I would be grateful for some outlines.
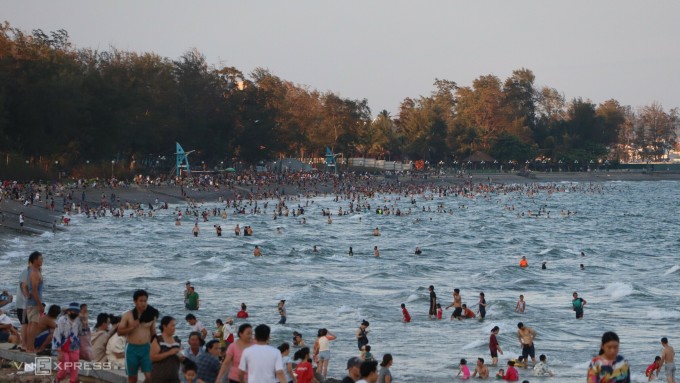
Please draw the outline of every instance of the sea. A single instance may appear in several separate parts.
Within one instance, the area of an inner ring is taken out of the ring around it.
[[[251,317],[234,323],[268,324],[272,329],[271,345],[292,342],[292,331],[299,331],[310,346],[319,328],[326,328],[338,337],[331,344],[330,377],[343,378],[348,357],[360,355],[354,333],[363,319],[370,322],[368,338],[376,359],[389,352],[395,357],[391,371],[395,382],[454,382],[462,358],[472,370],[479,356],[489,362],[489,333],[494,326],[501,327],[498,339],[504,352],[492,374],[522,352],[516,333],[519,321],[536,330],[536,354],[545,354],[556,378],[533,377],[530,370],[520,369],[520,379],[532,382],[584,382],[590,360],[597,355],[603,332],[615,331],[621,338],[620,354],[630,361],[633,382],[645,382],[644,370],[661,351],[660,337],[668,337],[672,346],[680,345],[680,261],[678,257],[680,214],[678,181],[649,182],[555,183],[559,191],[479,193],[469,196],[445,195],[433,191],[415,195],[379,194],[365,200],[372,208],[346,215],[337,215],[339,208],[348,209],[349,201],[330,196],[286,202],[290,208],[304,206],[304,216],[273,217],[273,201],[262,214],[237,214],[229,207],[227,220],[211,216],[208,222],[199,219],[200,235],[192,236],[194,217],[185,216],[180,227],[174,224],[178,209],[185,211],[187,204],[172,205],[151,218],[89,218],[75,215],[66,230],[35,236],[0,237],[0,287],[15,292],[16,281],[32,250],[44,253],[45,301],[49,304],[88,303],[92,325],[99,312],[119,314],[132,308],[132,293],[137,289],[146,289],[150,295],[149,303],[162,313],[177,318],[177,332],[185,344],[189,330],[183,303],[184,284],[189,280],[200,295],[200,310],[193,312],[212,333],[217,318],[235,317],[241,303],[246,303]],[[428,320],[428,285],[433,285],[443,308],[450,304],[454,287],[460,289],[463,301],[476,312],[479,294],[484,291],[488,305],[486,319],[449,320],[452,309],[444,311],[444,320]],[[584,318],[576,320],[571,304],[573,291],[587,301]],[[278,325],[277,302],[285,298],[288,316],[286,325]],[[234,236],[234,225],[253,227],[252,237]],[[376,207],[400,208],[402,216],[376,214]],[[520,293],[526,298],[525,314],[514,312]],[[402,323],[402,302],[413,316],[411,323]],[[225,208],[216,201],[201,205],[201,209]],[[333,212],[331,224],[321,213],[324,208]],[[261,247],[263,257],[253,257],[254,245]],[[223,227],[223,237],[216,237],[214,224]],[[518,267],[522,255],[530,262],[527,268]],[[374,245],[379,247],[380,258],[374,257]],[[414,255],[416,246],[423,250],[421,255]]]

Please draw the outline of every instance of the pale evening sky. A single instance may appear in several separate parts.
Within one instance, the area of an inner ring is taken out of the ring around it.
[[[658,101],[667,109],[680,105],[680,2],[673,0],[636,1],[618,0],[559,1],[538,0],[448,1],[354,0],[334,1],[314,0],[220,1],[128,0],[106,1],[79,0],[19,1],[3,0],[0,4],[0,18],[23,30],[42,29],[46,31],[66,29],[74,45],[104,50],[112,46],[125,50],[151,51],[173,59],[194,47],[204,54],[210,64],[236,67],[247,74],[257,67],[264,67],[284,79],[325,91],[329,90],[348,98],[367,99],[374,115],[384,108],[395,115],[403,98],[430,94],[435,77],[468,85],[479,75],[494,74],[504,80],[514,69],[525,67],[534,71],[537,86],[554,86],[569,99],[580,96],[598,103],[610,98],[635,107]]]

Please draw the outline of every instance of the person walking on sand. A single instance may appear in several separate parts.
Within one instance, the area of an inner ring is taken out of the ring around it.
[[[673,347],[670,346],[666,337],[663,337],[661,340],[662,347],[661,360],[662,365],[665,366],[664,370],[666,375],[667,383],[676,383],[675,377],[676,367],[674,361],[675,353]]]
[[[578,297],[578,296],[577,292],[574,292],[573,295],[572,305],[576,315],[576,319],[581,319],[583,318],[584,310],[584,306],[585,306],[587,302],[583,299]]]

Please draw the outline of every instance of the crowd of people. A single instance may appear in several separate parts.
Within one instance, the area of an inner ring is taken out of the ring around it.
[[[98,315],[91,330],[86,305],[73,302],[64,307],[43,305],[42,254],[35,252],[29,256],[28,266],[19,277],[16,298],[16,314],[21,324],[18,330],[7,324],[0,325],[0,340],[14,342],[19,350],[42,355],[56,354],[60,361],[92,360],[125,369],[130,382],[135,382],[140,370],[150,382],[292,382],[303,383],[327,380],[331,345],[337,336],[325,328],[319,329],[315,341],[309,347],[298,332],[294,333],[292,345],[284,342],[275,348],[268,345],[271,329],[266,323],[254,327],[246,322],[235,328],[233,318],[215,319],[216,329],[210,338],[208,331],[194,313],[202,307],[194,286],[187,282],[183,308],[190,312],[183,318],[192,330],[185,343],[175,335],[177,320],[172,315],[162,315],[148,303],[148,295],[144,290],[135,291],[133,298],[134,307],[120,316],[104,313]],[[377,214],[403,216],[411,215],[411,208],[401,211],[393,202],[410,197],[416,210],[414,195],[423,195],[460,198],[459,209],[465,209],[465,198],[481,198],[493,200],[495,196],[511,193],[530,196],[540,193],[581,192],[602,193],[601,185],[502,185],[467,182],[459,185],[399,184],[380,181],[369,176],[346,175],[342,176],[298,174],[294,176],[270,175],[225,179],[200,176],[187,180],[183,187],[211,189],[228,188],[237,192],[232,199],[219,197],[225,208],[202,209],[197,201],[190,199],[186,209],[175,209],[176,223],[188,216],[196,219],[192,235],[199,237],[198,220],[208,221],[211,216],[226,219],[227,209],[233,209],[233,214],[267,214],[269,199],[273,199],[273,219],[291,216],[303,223],[303,215],[310,202],[303,204],[301,200],[322,194],[317,188],[321,183],[327,185],[338,201],[347,201],[347,206],[335,212],[323,208],[322,213],[332,223],[331,216],[376,210]],[[521,355],[508,361],[506,366],[498,366],[498,355],[504,353],[497,339],[500,328],[494,327],[489,337],[490,363],[479,357],[471,370],[466,359],[460,360],[458,375],[463,379],[474,378],[519,381],[522,368],[532,367],[533,376],[555,376],[545,355],[536,356],[535,330],[519,322],[517,334]],[[93,218],[107,216],[122,218],[131,214],[135,217],[144,216],[143,205],[120,200],[115,194],[102,196],[96,205],[88,205],[84,189],[79,200],[75,191],[52,186],[46,189],[33,185],[4,184],[3,195],[32,203],[49,200],[52,210],[58,193],[66,215],[81,213]],[[388,352],[377,358],[372,354],[368,336],[369,321],[362,321],[356,331],[357,355],[347,360],[347,374],[342,383],[392,382],[391,368],[395,360]],[[630,382],[628,362],[618,354],[618,336],[608,331],[602,338],[600,355],[592,360],[587,374],[589,382]],[[434,286],[430,286],[429,319],[442,319],[444,311],[451,309],[451,320],[485,318],[487,303],[484,293],[480,292],[476,313],[462,301],[460,289],[454,289],[451,304],[444,307],[437,300]],[[650,379],[664,368],[669,383],[674,383],[674,351],[664,337],[662,354],[645,372]],[[517,217],[550,218],[550,212],[540,205],[536,210],[518,213]],[[572,306],[577,319],[581,319],[586,301],[573,292]],[[381,206],[372,206],[366,199],[379,193],[392,194]],[[438,205],[434,208],[422,206],[423,211],[452,215],[453,209]],[[278,302],[279,325],[287,321],[286,300]],[[59,370],[58,379],[77,379],[77,369]],[[520,315],[526,311],[526,302],[521,294],[514,310]],[[404,322],[411,322],[412,318],[405,304],[400,304]],[[297,186],[303,193],[295,195],[285,193],[284,186]],[[248,319],[247,306],[243,302],[236,318]],[[164,202],[156,201],[147,211],[168,207]],[[514,212],[516,206],[509,204],[502,209]],[[262,256],[261,250],[255,245],[254,256]],[[253,235],[252,228],[245,225],[244,232]],[[523,258],[519,267],[528,267],[528,262]],[[217,235],[221,237],[221,227],[214,225]],[[560,215],[567,217],[576,212],[566,211]],[[240,235],[241,229],[237,224],[234,235]],[[381,236],[377,226],[372,235]],[[376,245],[373,255],[380,256]],[[489,368],[504,367],[495,372]]]
[[[177,318],[162,314],[148,303],[148,293],[141,289],[132,295],[133,307],[120,316],[99,312],[91,329],[87,304],[72,302],[65,307],[53,305],[46,308],[43,299],[43,254],[34,251],[28,258],[28,265],[18,277],[16,299],[5,290],[0,297],[3,306],[15,301],[17,318],[21,325],[19,331],[13,327],[3,312],[0,316],[0,342],[13,342],[20,351],[42,355],[56,355],[64,367],[57,371],[57,381],[69,377],[71,382],[78,382],[78,361],[89,361],[104,363],[111,368],[125,369],[129,382],[136,382],[140,370],[148,382],[201,382],[302,383],[327,381],[332,342],[339,338],[325,327],[318,330],[317,337],[310,348],[298,332],[294,332],[292,345],[285,341],[276,348],[269,345],[271,330],[265,323],[254,327],[246,322],[233,329],[233,318],[215,320],[216,330],[209,335],[205,325],[192,313],[199,309],[199,295],[189,281],[184,292],[185,308],[189,312],[184,318],[191,330],[185,347],[175,333]],[[482,358],[478,358],[472,371],[464,358],[460,360],[458,375],[461,379],[477,378],[484,379],[495,378],[507,381],[520,381],[519,369],[531,367],[534,376],[555,377],[544,354],[536,358],[535,331],[519,321],[516,335],[522,354],[494,373],[490,368],[498,365],[498,357],[503,351],[497,337],[500,330],[498,326],[493,327],[489,339],[490,365]],[[378,362],[372,353],[368,336],[370,323],[364,319],[356,329],[357,355],[347,361],[347,374],[342,383],[370,382],[389,383],[393,381],[390,369],[395,361],[388,352]],[[616,333],[607,332],[602,336],[600,354],[591,361],[587,373],[588,383],[630,382],[631,372],[627,360],[619,354],[619,339]],[[661,340],[662,352],[644,372],[650,380],[658,376],[663,367],[668,383],[675,383],[674,350],[665,336]],[[459,288],[454,289],[452,303],[445,308],[454,308],[450,320],[461,320],[466,317]],[[434,286],[430,286],[429,319],[440,319],[441,307],[437,302]],[[573,304],[577,319],[583,318],[583,300],[573,293]],[[286,322],[285,300],[280,300],[277,307],[281,324]],[[242,303],[238,318],[246,320],[249,316],[246,304]],[[406,306],[402,303],[403,322],[411,322],[412,318]],[[483,317],[483,308],[486,303],[485,296],[481,292],[478,314]]]

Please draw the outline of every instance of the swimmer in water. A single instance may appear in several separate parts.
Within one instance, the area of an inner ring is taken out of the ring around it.
[[[255,245],[255,247],[253,251],[253,255],[256,257],[262,256],[261,251],[258,246],[259,245]]]
[[[380,235],[378,227],[376,227],[373,232],[373,236],[378,236]]]
[[[584,264],[580,264],[580,270],[585,270],[585,268]]]
[[[515,312],[517,313],[524,314],[526,306],[526,302],[524,301],[524,297],[525,296],[521,295],[519,297],[518,303],[517,301]]]
[[[351,246],[349,249],[348,255],[350,256],[353,256],[353,250]]]
[[[195,224],[192,231],[194,237],[198,237],[199,231],[198,223],[195,223]]]
[[[547,269],[546,262],[544,262],[546,261],[542,262],[542,267],[540,267],[544,270]]]
[[[374,253],[375,257],[379,257],[380,255],[379,251],[377,246],[374,246]]]
[[[317,247],[315,244],[313,247],[313,252],[318,252]]]
[[[528,262],[526,258],[526,256],[522,256],[522,260],[521,258],[519,265],[521,268],[525,268],[528,267]]]
[[[415,251],[415,255],[421,255],[422,253],[421,249],[418,247],[416,247]]]

